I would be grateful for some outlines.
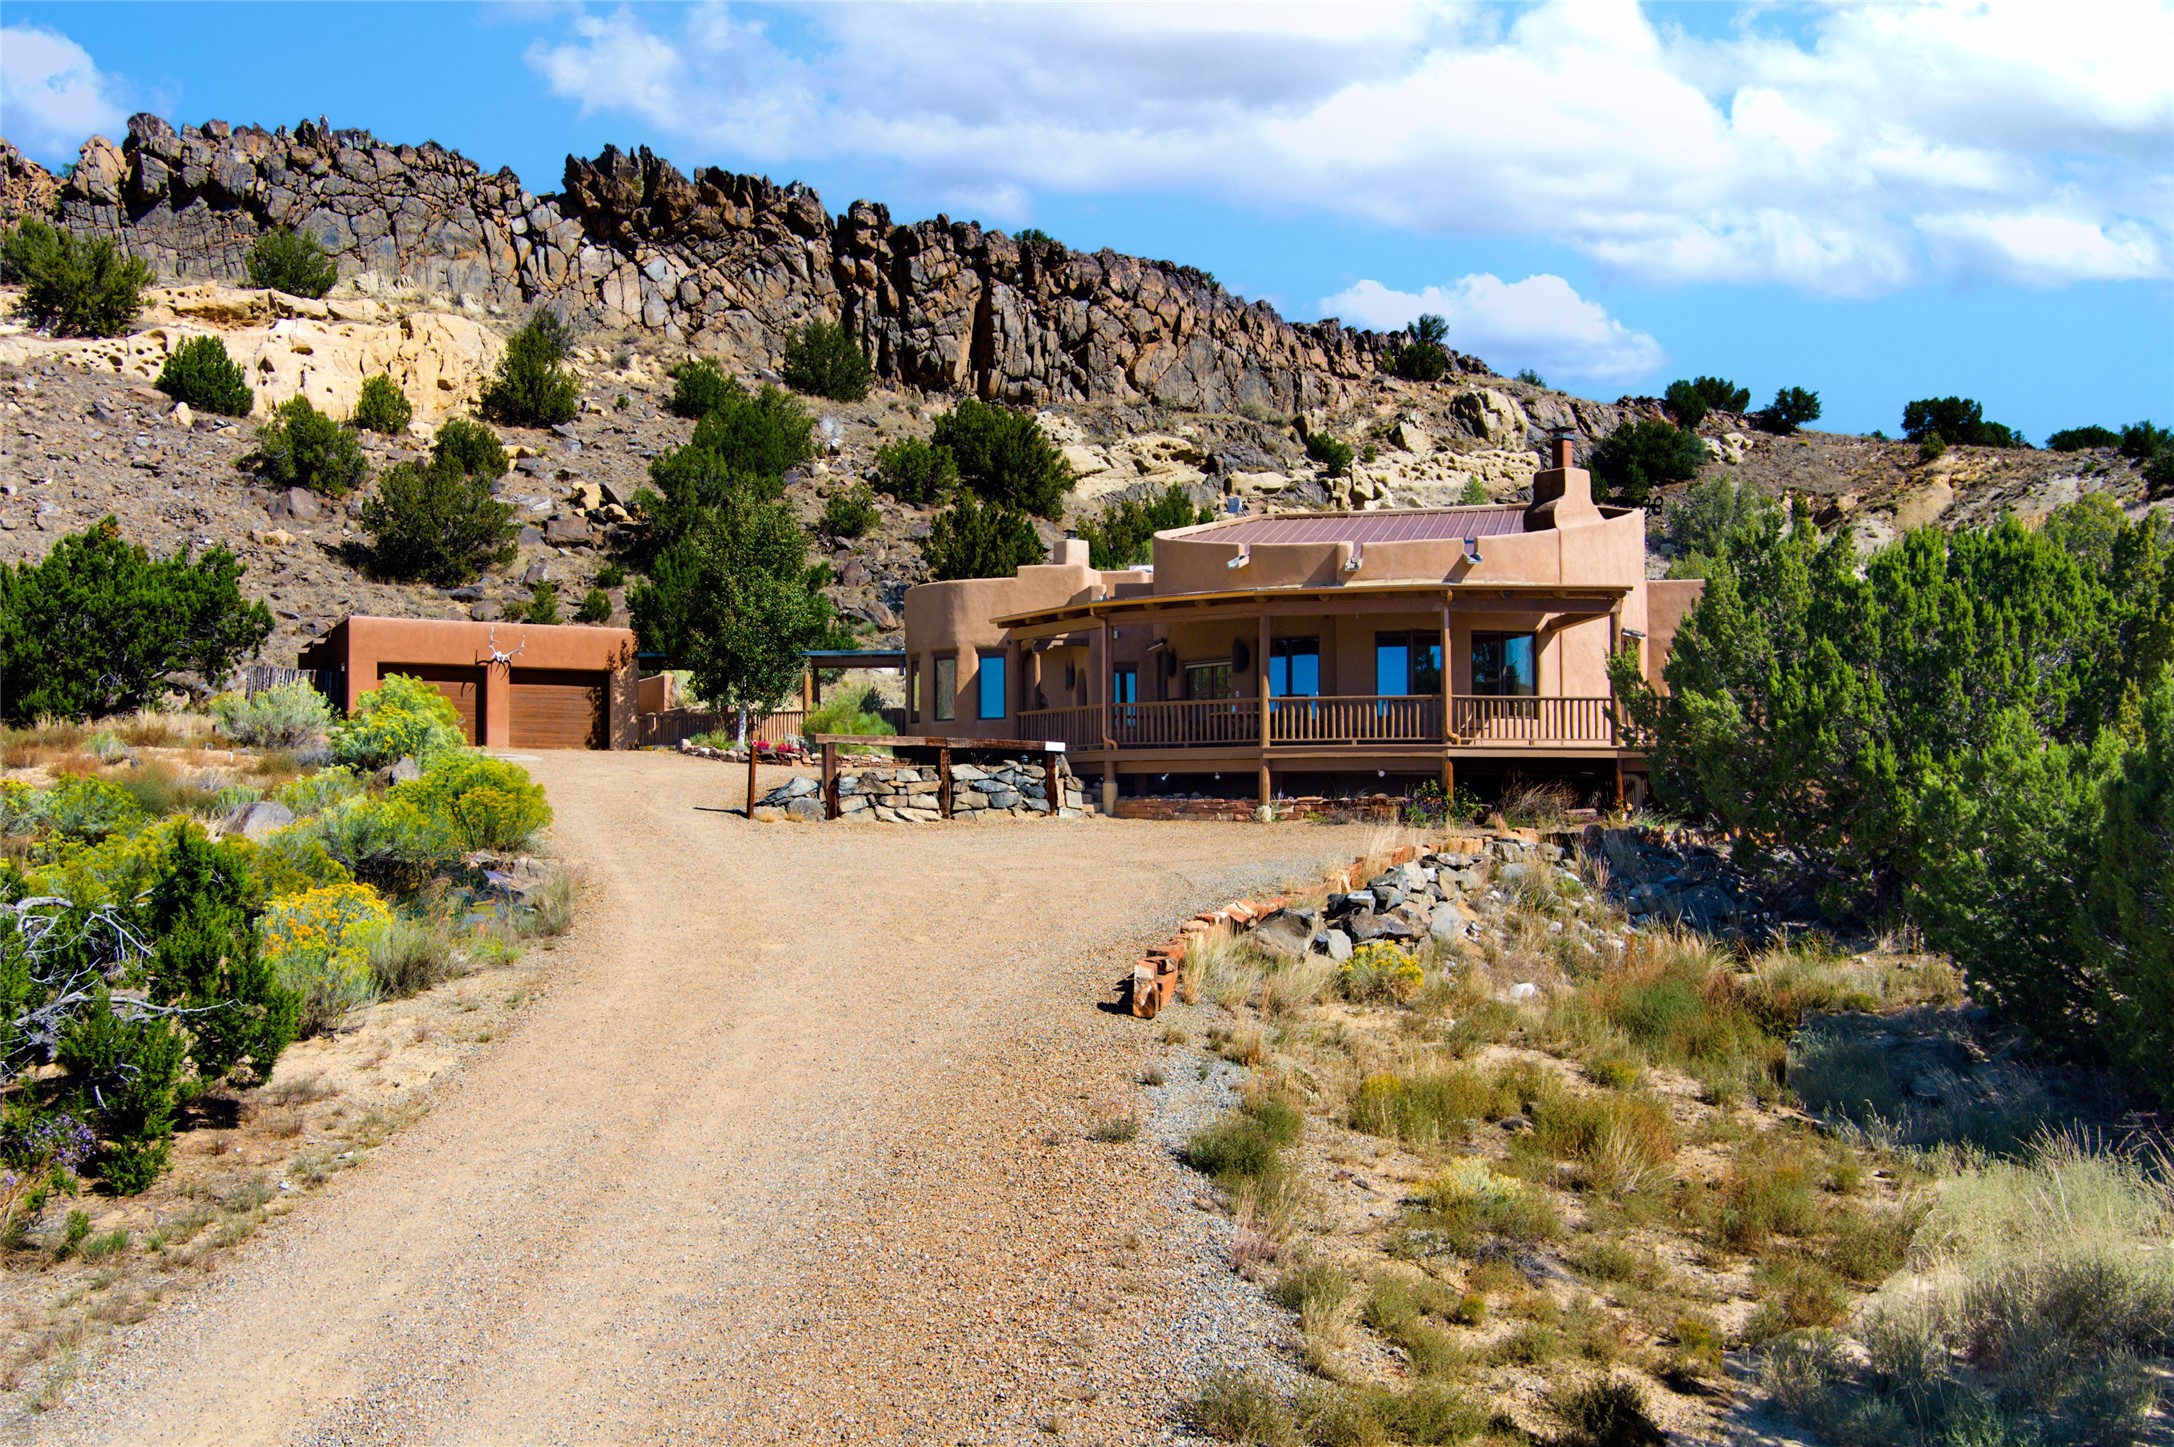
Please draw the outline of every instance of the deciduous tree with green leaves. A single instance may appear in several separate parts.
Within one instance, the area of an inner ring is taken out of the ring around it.
[[[696,693],[712,706],[737,712],[743,741],[750,718],[773,711],[800,683],[804,650],[850,645],[850,634],[835,619],[823,590],[830,577],[824,564],[808,562],[808,535],[787,506],[749,484],[728,487],[653,561],[649,579],[629,592],[629,608],[644,648],[667,655],[690,672]]]

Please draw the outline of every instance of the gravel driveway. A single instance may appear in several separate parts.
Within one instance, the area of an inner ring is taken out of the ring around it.
[[[1355,848],[1349,831],[1320,827],[1029,821],[947,826],[752,826],[736,816],[742,770],[668,754],[547,754],[527,760],[557,808],[556,849],[586,871],[589,889],[547,991],[512,1034],[438,1089],[429,1115],[238,1254],[211,1282],[111,1341],[65,1404],[27,1425],[32,1441],[159,1443],[391,1442],[1150,1441],[1173,1435],[1169,1408],[1206,1336],[1229,1336],[1211,1355],[1259,1355],[1276,1325],[1229,1291],[1212,1218],[1152,1131],[1124,1145],[1089,1141],[1095,1122],[1144,1108],[1138,1071],[1169,1054],[1159,1027],[1097,1009],[1139,948],[1202,905],[1317,874]]]

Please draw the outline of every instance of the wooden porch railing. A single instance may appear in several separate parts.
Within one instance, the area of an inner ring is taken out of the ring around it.
[[[1455,696],[1450,700],[1449,727],[1444,731],[1442,700],[1433,695],[1279,697],[1269,701],[1270,747],[1429,743],[1520,747],[1606,747],[1616,743],[1607,696]],[[1260,707],[1257,698],[1112,704],[1107,709],[1107,733],[1120,749],[1259,745]],[[1023,735],[1065,742],[1074,751],[1098,750],[1104,745],[1104,708],[1092,706],[1023,711],[1017,717]]]
[[[1427,695],[1373,696],[1280,697],[1270,700],[1270,740],[1272,744],[1351,744],[1381,742],[1433,742],[1441,740],[1441,698]]]
[[[1455,696],[1452,701],[1451,725],[1455,743],[1467,744],[1558,745],[1611,745],[1616,741],[1607,697],[1575,696]]]
[[[1089,705],[1037,710],[1023,710],[1018,714],[1019,731],[1023,737],[1063,742],[1072,750],[1099,750],[1103,744],[1101,707]]]
[[[714,732],[736,738],[737,714],[688,709],[639,714],[638,719],[638,742],[640,746],[674,746],[687,739]],[[750,735],[763,742],[775,745],[799,739],[804,732],[805,712],[796,709],[780,711],[750,722]]]

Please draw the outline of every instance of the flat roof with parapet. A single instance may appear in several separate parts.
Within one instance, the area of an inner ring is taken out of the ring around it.
[[[1472,539],[1525,532],[1523,504],[1427,509],[1400,509],[1371,512],[1277,514],[1215,522],[1182,531],[1182,539],[1260,545],[1339,543],[1376,543]]]

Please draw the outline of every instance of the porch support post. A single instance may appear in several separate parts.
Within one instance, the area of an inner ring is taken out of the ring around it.
[[[1112,648],[1111,626],[1106,614],[1100,617],[1100,655],[1094,687],[1096,691],[1092,696],[1099,704],[1099,730],[1103,749],[1108,752],[1115,748],[1111,727],[1111,696],[1114,680],[1114,659]]]
[[[1456,788],[1455,765],[1455,757],[1445,752],[1442,759],[1441,780],[1445,802],[1453,800]]]
[[[1273,798],[1272,771],[1268,760],[1264,755],[1258,769],[1258,804],[1261,809],[1265,810],[1271,807]]]
[[[1269,684],[1269,662],[1270,630],[1269,617],[1264,604],[1258,623],[1255,667],[1259,705],[1259,741],[1264,754],[1269,749],[1271,734]],[[1262,777],[1264,792],[1266,787],[1267,772],[1264,758]]]
[[[1454,670],[1450,595],[1445,591],[1440,608],[1441,666],[1440,670],[1441,708],[1440,741],[1446,744],[1452,736],[1452,709]]]

